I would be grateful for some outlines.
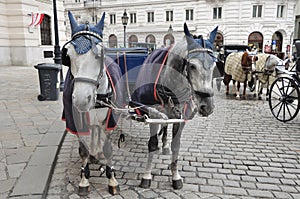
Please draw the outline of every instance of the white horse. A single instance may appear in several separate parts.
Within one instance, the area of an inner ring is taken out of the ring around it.
[[[106,168],[106,175],[109,180],[108,184],[110,194],[117,194],[119,191],[119,186],[114,176],[114,172],[112,162],[112,147],[110,135],[110,129],[106,125],[111,114],[115,109],[119,109],[118,102],[118,90],[114,84],[110,71],[111,70],[119,67],[112,64],[109,68],[110,59],[104,56],[104,49],[102,43],[102,36],[104,16],[96,26],[91,26],[87,24],[78,25],[71,13],[69,11],[69,16],[72,32],[72,36],[71,45],[66,46],[63,57],[70,66],[70,78],[66,87],[71,86],[70,92],[64,92],[64,107],[73,110],[73,114],[69,119],[75,123],[75,131],[79,134],[78,129],[84,129],[86,119],[85,116],[88,111],[90,115],[87,131],[91,130],[91,144],[90,149],[79,135],[80,146],[79,152],[83,162],[81,180],[79,184],[79,194],[84,195],[88,193],[89,185],[89,158],[93,157],[97,159],[103,155],[107,159]],[[212,31],[208,40],[201,39],[198,43],[193,39],[185,23],[184,28],[185,35],[182,41],[178,42],[169,52],[168,59],[164,68],[162,69],[159,84],[163,86],[161,92],[157,93],[164,102],[163,111],[161,112],[154,107],[144,106],[141,101],[133,97],[139,108],[143,109],[147,117],[169,121],[169,120],[179,118],[181,122],[174,123],[173,128],[173,136],[171,145],[172,155],[171,167],[173,188],[178,189],[183,187],[182,179],[179,173],[177,164],[179,154],[181,133],[185,124],[182,110],[189,106],[191,110],[189,119],[193,118],[196,112],[203,116],[207,116],[211,114],[214,108],[213,99],[213,90],[211,86],[213,69],[215,65],[215,60],[212,49],[214,40],[217,30]],[[153,122],[150,126],[150,137],[148,145],[149,153],[146,169],[141,182],[140,186],[146,188],[150,187],[152,177],[151,172],[151,166],[154,152],[158,149],[157,144],[157,136],[160,125]],[[76,115],[80,115],[79,119],[72,119]],[[145,77],[138,77],[138,79],[145,79]],[[147,77],[152,74],[146,74]],[[141,85],[136,86],[138,89]],[[95,110],[96,106],[100,107]]]

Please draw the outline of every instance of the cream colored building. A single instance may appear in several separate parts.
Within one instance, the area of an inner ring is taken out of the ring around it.
[[[105,41],[108,41],[108,46],[123,46],[123,26],[121,20],[125,8],[128,16],[129,20],[126,30],[126,45],[131,45],[148,42],[153,42],[159,47],[182,38],[183,34],[183,23],[186,21],[192,34],[206,36],[215,26],[219,26],[218,37],[216,41],[218,45],[231,44],[249,44],[254,45],[262,51],[266,45],[271,45],[274,39],[277,45],[273,45],[273,50],[277,52],[286,52],[287,46],[291,44],[294,36],[296,5],[298,0],[206,0],[125,0],[65,0],[65,8],[72,11],[78,20],[84,16],[95,21],[101,17],[102,12],[106,12],[105,29]],[[172,32],[167,32],[171,24]]]
[[[187,23],[192,34],[205,36],[216,26],[220,26],[215,45],[234,44],[252,44],[263,51],[265,45],[272,45],[272,40],[276,40],[276,45],[273,45],[275,52],[286,52],[288,45],[292,44],[294,39],[300,38],[300,10],[299,0],[257,0],[251,1],[245,0],[125,0],[56,0],[58,13],[60,48],[70,37],[69,21],[65,21],[67,10],[71,10],[79,22],[87,18],[92,23],[98,21],[104,12],[106,12],[104,40],[107,46],[114,47],[124,46],[124,34],[121,19],[125,8],[129,19],[126,29],[126,37],[125,41],[127,46],[143,45],[145,43],[150,43],[158,47],[164,46],[177,41],[183,37],[183,22]],[[38,63],[47,62],[53,63],[54,37],[53,0],[0,0],[0,65],[25,65],[32,66]],[[46,14],[42,25],[29,26],[32,20],[31,13]],[[49,22],[49,28],[45,31],[45,23]]]
[[[55,41],[54,36],[53,0],[0,0],[0,66],[8,66],[12,65],[17,66],[21,65],[24,66],[32,66],[43,62],[53,63],[53,54]],[[65,41],[65,25],[63,1],[61,0],[56,0],[57,6],[59,30],[59,36],[61,40]],[[44,14],[42,24],[29,26],[32,22],[32,13],[35,17],[38,14]]]

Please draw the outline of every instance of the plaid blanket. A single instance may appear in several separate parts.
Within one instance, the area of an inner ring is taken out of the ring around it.
[[[264,72],[264,70],[266,62],[270,55],[268,54],[261,53],[256,56],[258,56],[258,60],[256,62],[256,71],[260,72]],[[269,75],[262,73],[258,73],[257,77],[260,82],[264,84],[268,81],[268,75],[269,77],[269,84],[271,84],[276,78],[275,65],[274,67],[274,72],[270,75]]]
[[[232,79],[237,81],[240,82],[244,82],[246,77],[246,75],[243,70],[242,68],[241,61],[243,53],[244,52],[239,52],[237,53],[232,53],[227,57],[225,65],[225,73],[232,76]],[[257,55],[258,59],[256,62],[256,71],[259,72],[263,72],[264,70],[267,59],[270,55],[268,54],[260,53],[258,54]],[[268,75],[267,75],[263,73],[258,73],[257,76],[259,81],[264,84],[266,83],[268,79]],[[269,78],[270,83],[275,80],[275,71],[274,71]],[[250,80],[251,78],[251,74],[248,74],[248,75],[247,79]]]
[[[225,67],[225,73],[232,76],[232,79],[237,81],[240,82],[244,82],[246,78],[246,74],[244,72],[242,68],[241,62],[242,56],[245,53],[241,52],[237,52],[239,53],[234,53],[228,54],[230,55],[226,58]],[[247,79],[249,80],[251,79],[251,75],[249,73]]]

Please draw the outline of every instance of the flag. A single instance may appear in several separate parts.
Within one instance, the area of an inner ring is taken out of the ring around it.
[[[36,26],[41,24],[43,20],[44,16],[44,14],[42,13],[31,13],[31,24],[30,22],[29,26]]]

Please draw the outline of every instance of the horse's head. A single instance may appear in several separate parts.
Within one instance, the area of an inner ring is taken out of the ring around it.
[[[216,59],[214,56],[212,49],[213,49],[213,44],[217,31],[217,27],[211,32],[208,40],[204,40],[201,36],[200,39],[193,39],[190,33],[186,24],[184,24],[185,40],[186,38],[187,45],[186,64],[185,68],[186,68],[188,82],[189,82],[192,89],[193,96],[195,100],[197,107],[199,115],[207,116],[213,112],[214,105],[213,102],[213,95],[214,95],[212,87],[212,76],[215,65]]]
[[[71,70],[71,75],[74,81],[74,88],[72,96],[73,104],[80,111],[87,111],[94,106],[96,97],[96,92],[99,85],[99,81],[105,73],[104,66],[104,55],[102,41],[102,34],[104,26],[104,18],[105,14],[103,14],[102,18],[97,25],[93,26],[88,23],[78,25],[70,11],[68,13],[71,26],[72,36],[71,41],[67,42],[68,46],[67,46],[62,50],[67,52],[65,56],[69,57]]]
[[[241,63],[242,67],[244,72],[247,73],[251,71],[255,71],[256,69],[255,64],[258,59],[257,54],[257,50],[256,50],[253,52],[249,52],[248,49],[247,49],[242,56]]]

